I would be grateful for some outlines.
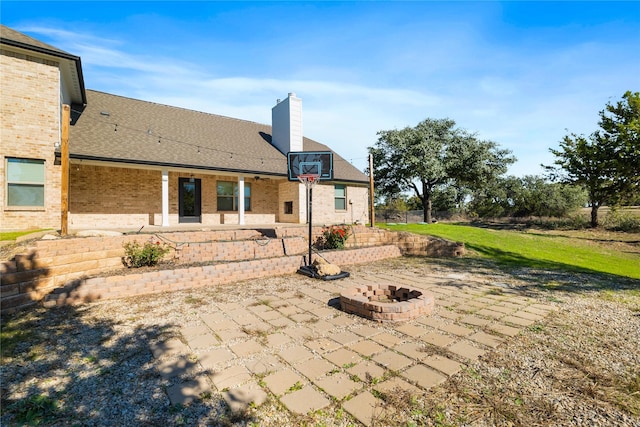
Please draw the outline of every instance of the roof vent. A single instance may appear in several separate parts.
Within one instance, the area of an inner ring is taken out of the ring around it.
[[[101,110],[100,115],[105,116],[110,116],[110,113],[107,111],[102,111]]]

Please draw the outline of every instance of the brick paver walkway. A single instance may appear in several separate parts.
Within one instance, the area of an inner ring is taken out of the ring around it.
[[[336,281],[325,281],[296,276],[300,284],[299,291],[261,296],[261,300],[249,299],[239,303],[210,303],[219,309],[213,314],[202,314],[199,324],[182,328],[182,341],[175,338],[152,345],[151,349],[161,375],[178,380],[166,390],[173,404],[185,404],[218,390],[231,408],[240,411],[251,405],[260,405],[272,394],[290,411],[302,414],[324,408],[337,400],[350,415],[368,426],[382,406],[379,396],[399,388],[416,394],[442,383],[470,362],[504,343],[525,327],[543,319],[554,307],[526,297],[513,290],[495,285],[465,282],[463,275],[427,278],[406,273],[359,276]],[[379,324],[339,311],[337,297],[342,289],[365,283],[397,283],[416,289],[428,291],[435,295],[436,307],[433,315],[421,317],[405,323]]]

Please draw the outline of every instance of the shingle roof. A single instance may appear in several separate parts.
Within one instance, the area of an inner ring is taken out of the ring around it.
[[[21,45],[29,50],[42,51],[48,51],[48,53],[58,56],[65,56],[71,59],[79,58],[64,51],[33,38],[27,35],[0,24],[0,37],[4,43],[11,44],[16,46]]]
[[[271,144],[271,126],[243,120],[118,96],[97,91],[87,90],[87,104],[83,112],[73,111],[69,139],[71,158],[88,159],[137,164],[155,165],[167,167],[181,167],[252,174],[263,174],[283,177],[287,175],[287,157]],[[334,180],[347,182],[368,183],[368,177],[334,152]],[[303,143],[305,151],[333,151],[326,146],[305,137]]]

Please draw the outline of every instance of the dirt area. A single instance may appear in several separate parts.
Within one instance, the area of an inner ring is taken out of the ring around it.
[[[286,295],[302,307],[315,304],[310,296],[326,288],[325,283],[297,275],[263,279],[222,286],[118,300],[52,310],[36,309],[2,320],[2,425],[19,425],[27,423],[56,426],[78,425],[303,426],[357,426],[362,424],[347,411],[349,401],[369,392],[378,400],[378,411],[365,424],[376,426],[639,426],[640,418],[640,281],[586,274],[569,274],[531,269],[501,270],[486,261],[468,258],[452,259],[401,258],[349,268],[353,277],[413,277],[438,278],[439,287],[445,292],[466,292],[479,298],[507,292],[540,304],[554,306],[557,310],[511,335],[446,380],[423,393],[400,391],[381,393],[376,387],[379,378],[366,377],[353,394],[331,400],[327,407],[301,415],[290,412],[283,404],[287,393],[294,393],[305,384],[296,383],[281,397],[270,393],[265,403],[241,413],[231,413],[219,391],[204,394],[196,401],[187,405],[170,405],[166,392],[172,381],[160,375],[158,363],[151,354],[150,346],[158,340],[181,336],[181,332],[193,328],[202,316],[217,316],[222,307],[238,306],[255,309],[268,305],[273,296]],[[349,315],[349,323],[340,326],[344,336],[362,326],[374,327],[377,333],[400,339],[396,346],[389,345],[389,352],[400,354],[415,341],[400,325],[374,325],[353,315]],[[458,321],[474,309],[461,305],[438,305],[432,319],[446,325]],[[456,357],[446,348],[422,347],[435,357]],[[328,316],[296,327],[319,328],[332,318]],[[263,342],[265,333],[251,331],[250,341]],[[493,332],[479,325],[477,331],[494,337]],[[402,368],[394,375],[411,381],[403,372],[410,368]],[[263,377],[258,376],[259,384],[267,390]],[[288,331],[275,328],[274,335]],[[337,366],[338,374],[349,368]],[[301,338],[300,345],[308,344],[307,338]],[[409,325],[423,327],[418,321]],[[393,373],[384,380],[395,378]]]
[[[640,426],[640,280],[604,275],[567,273],[524,268],[505,270],[488,261],[470,258],[450,259],[403,258],[349,268],[353,276],[401,277],[408,274],[419,277],[462,277],[469,286],[491,287],[498,296],[503,288],[543,304],[553,304],[558,310],[521,330],[427,392],[417,394],[398,389],[388,394],[376,390],[377,378],[367,378],[362,388],[377,398],[376,414],[365,424],[379,426]],[[358,426],[361,422],[345,410],[353,393],[320,410],[303,415],[288,412],[278,396],[270,394],[265,403],[238,414],[231,412],[218,392],[211,393],[188,405],[171,405],[165,391],[172,384],[158,374],[158,367],[149,350],[151,343],[192,327],[199,316],[224,304],[259,305],[276,294],[296,295],[302,304],[309,303],[307,294],[299,290],[320,286],[297,276],[270,278],[207,289],[199,289],[49,310],[38,308],[2,319],[2,361],[0,365],[2,425],[131,425],[256,426]],[[640,253],[640,233],[622,233],[603,230],[553,230],[531,229],[501,224],[523,232],[563,236],[616,251]],[[469,314],[469,308],[439,305],[433,318],[446,323]],[[0,259],[4,260],[24,251],[30,241],[0,247]],[[404,339],[404,345],[413,341],[394,326],[382,325],[379,331]],[[367,322],[354,316],[352,324],[344,327],[346,332]],[[447,349],[430,350],[440,357],[453,357]],[[455,287],[459,281],[443,280],[442,288]],[[490,334],[496,333],[480,326],[478,332]],[[400,355],[402,346],[389,349]]]

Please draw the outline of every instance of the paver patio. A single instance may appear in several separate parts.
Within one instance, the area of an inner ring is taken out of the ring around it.
[[[325,281],[308,278],[297,278],[303,285],[295,295],[267,295],[260,302],[250,298],[234,303],[211,303],[218,311],[200,316],[201,324],[182,327],[181,337],[153,343],[150,349],[156,360],[157,369],[166,378],[174,380],[166,389],[172,404],[187,404],[209,390],[220,392],[233,411],[243,411],[251,405],[261,405],[269,396],[280,401],[286,409],[298,415],[324,408],[334,402],[364,425],[370,425],[384,403],[382,397],[399,389],[411,394],[422,393],[464,369],[465,365],[504,343],[524,328],[543,318],[555,308],[495,286],[463,282],[465,277],[427,278],[406,272],[385,276],[352,277],[337,281]],[[402,323],[378,324],[341,311],[335,305],[336,297],[342,289],[368,282],[395,283],[434,293],[436,300],[434,314]]]

